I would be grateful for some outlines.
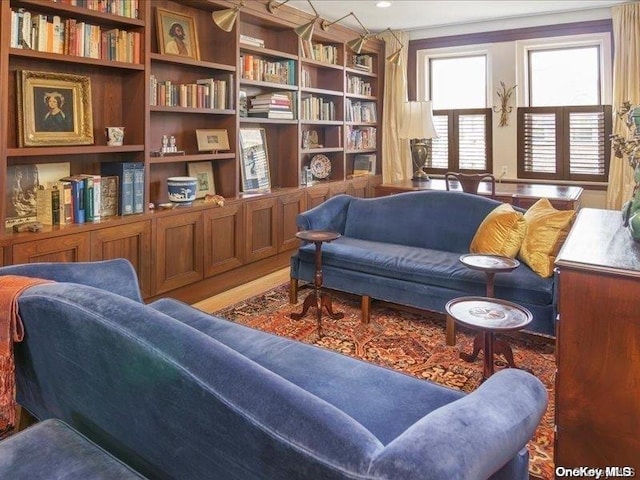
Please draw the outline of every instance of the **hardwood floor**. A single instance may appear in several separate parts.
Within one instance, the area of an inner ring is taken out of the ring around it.
[[[289,281],[289,275],[290,269],[287,267],[248,283],[239,286],[191,305],[209,314],[223,308],[264,292]]]

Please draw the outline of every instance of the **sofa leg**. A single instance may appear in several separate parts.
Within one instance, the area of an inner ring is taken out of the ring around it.
[[[290,304],[296,304],[298,301],[298,279],[291,277],[290,279],[289,296],[289,300]]]
[[[361,299],[361,322],[365,324],[371,323],[370,322],[371,299],[371,297],[363,295]]]
[[[456,342],[455,323],[452,317],[448,315],[446,317],[446,344],[449,346],[455,346]]]

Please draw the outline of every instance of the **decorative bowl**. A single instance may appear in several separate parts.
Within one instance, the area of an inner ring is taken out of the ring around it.
[[[196,197],[197,179],[193,177],[168,177],[167,182],[169,200],[180,205],[189,205],[194,201]]]

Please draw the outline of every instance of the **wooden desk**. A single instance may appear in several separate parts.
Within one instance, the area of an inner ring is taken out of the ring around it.
[[[555,208],[563,210],[579,210],[583,188],[578,186],[562,186],[546,184],[506,183],[496,183],[496,199],[500,201],[524,208],[528,208],[541,198],[546,197]],[[375,196],[377,197],[412,191],[433,190],[446,191],[445,179],[432,179],[425,182],[414,182],[410,180],[404,180],[375,186]],[[479,195],[490,195],[490,189],[487,182],[481,182],[479,189]],[[457,182],[451,182],[452,191],[463,191]]]

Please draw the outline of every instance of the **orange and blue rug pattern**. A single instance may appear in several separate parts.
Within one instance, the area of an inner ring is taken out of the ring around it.
[[[216,315],[254,328],[322,347],[470,393],[481,384],[483,371],[482,352],[475,362],[467,363],[459,358],[459,352],[471,352],[474,332],[458,330],[456,347],[446,346],[444,330],[444,315],[430,312],[422,314],[402,311],[373,303],[370,324],[363,324],[360,319],[360,304],[357,298],[332,291],[334,311],[344,312],[344,319],[333,320],[323,313],[322,320],[322,337],[317,336],[316,309],[311,309],[302,320],[289,319],[289,313],[300,311],[306,291],[302,289],[298,304],[290,305],[288,299],[288,284],[214,313]],[[508,338],[512,346],[516,365],[533,373],[544,383],[549,394],[549,407],[528,446],[530,455],[530,474],[532,478],[554,479],[553,449],[555,362],[553,345],[549,340],[529,335],[515,335]],[[496,370],[507,367],[506,362],[496,358]]]

